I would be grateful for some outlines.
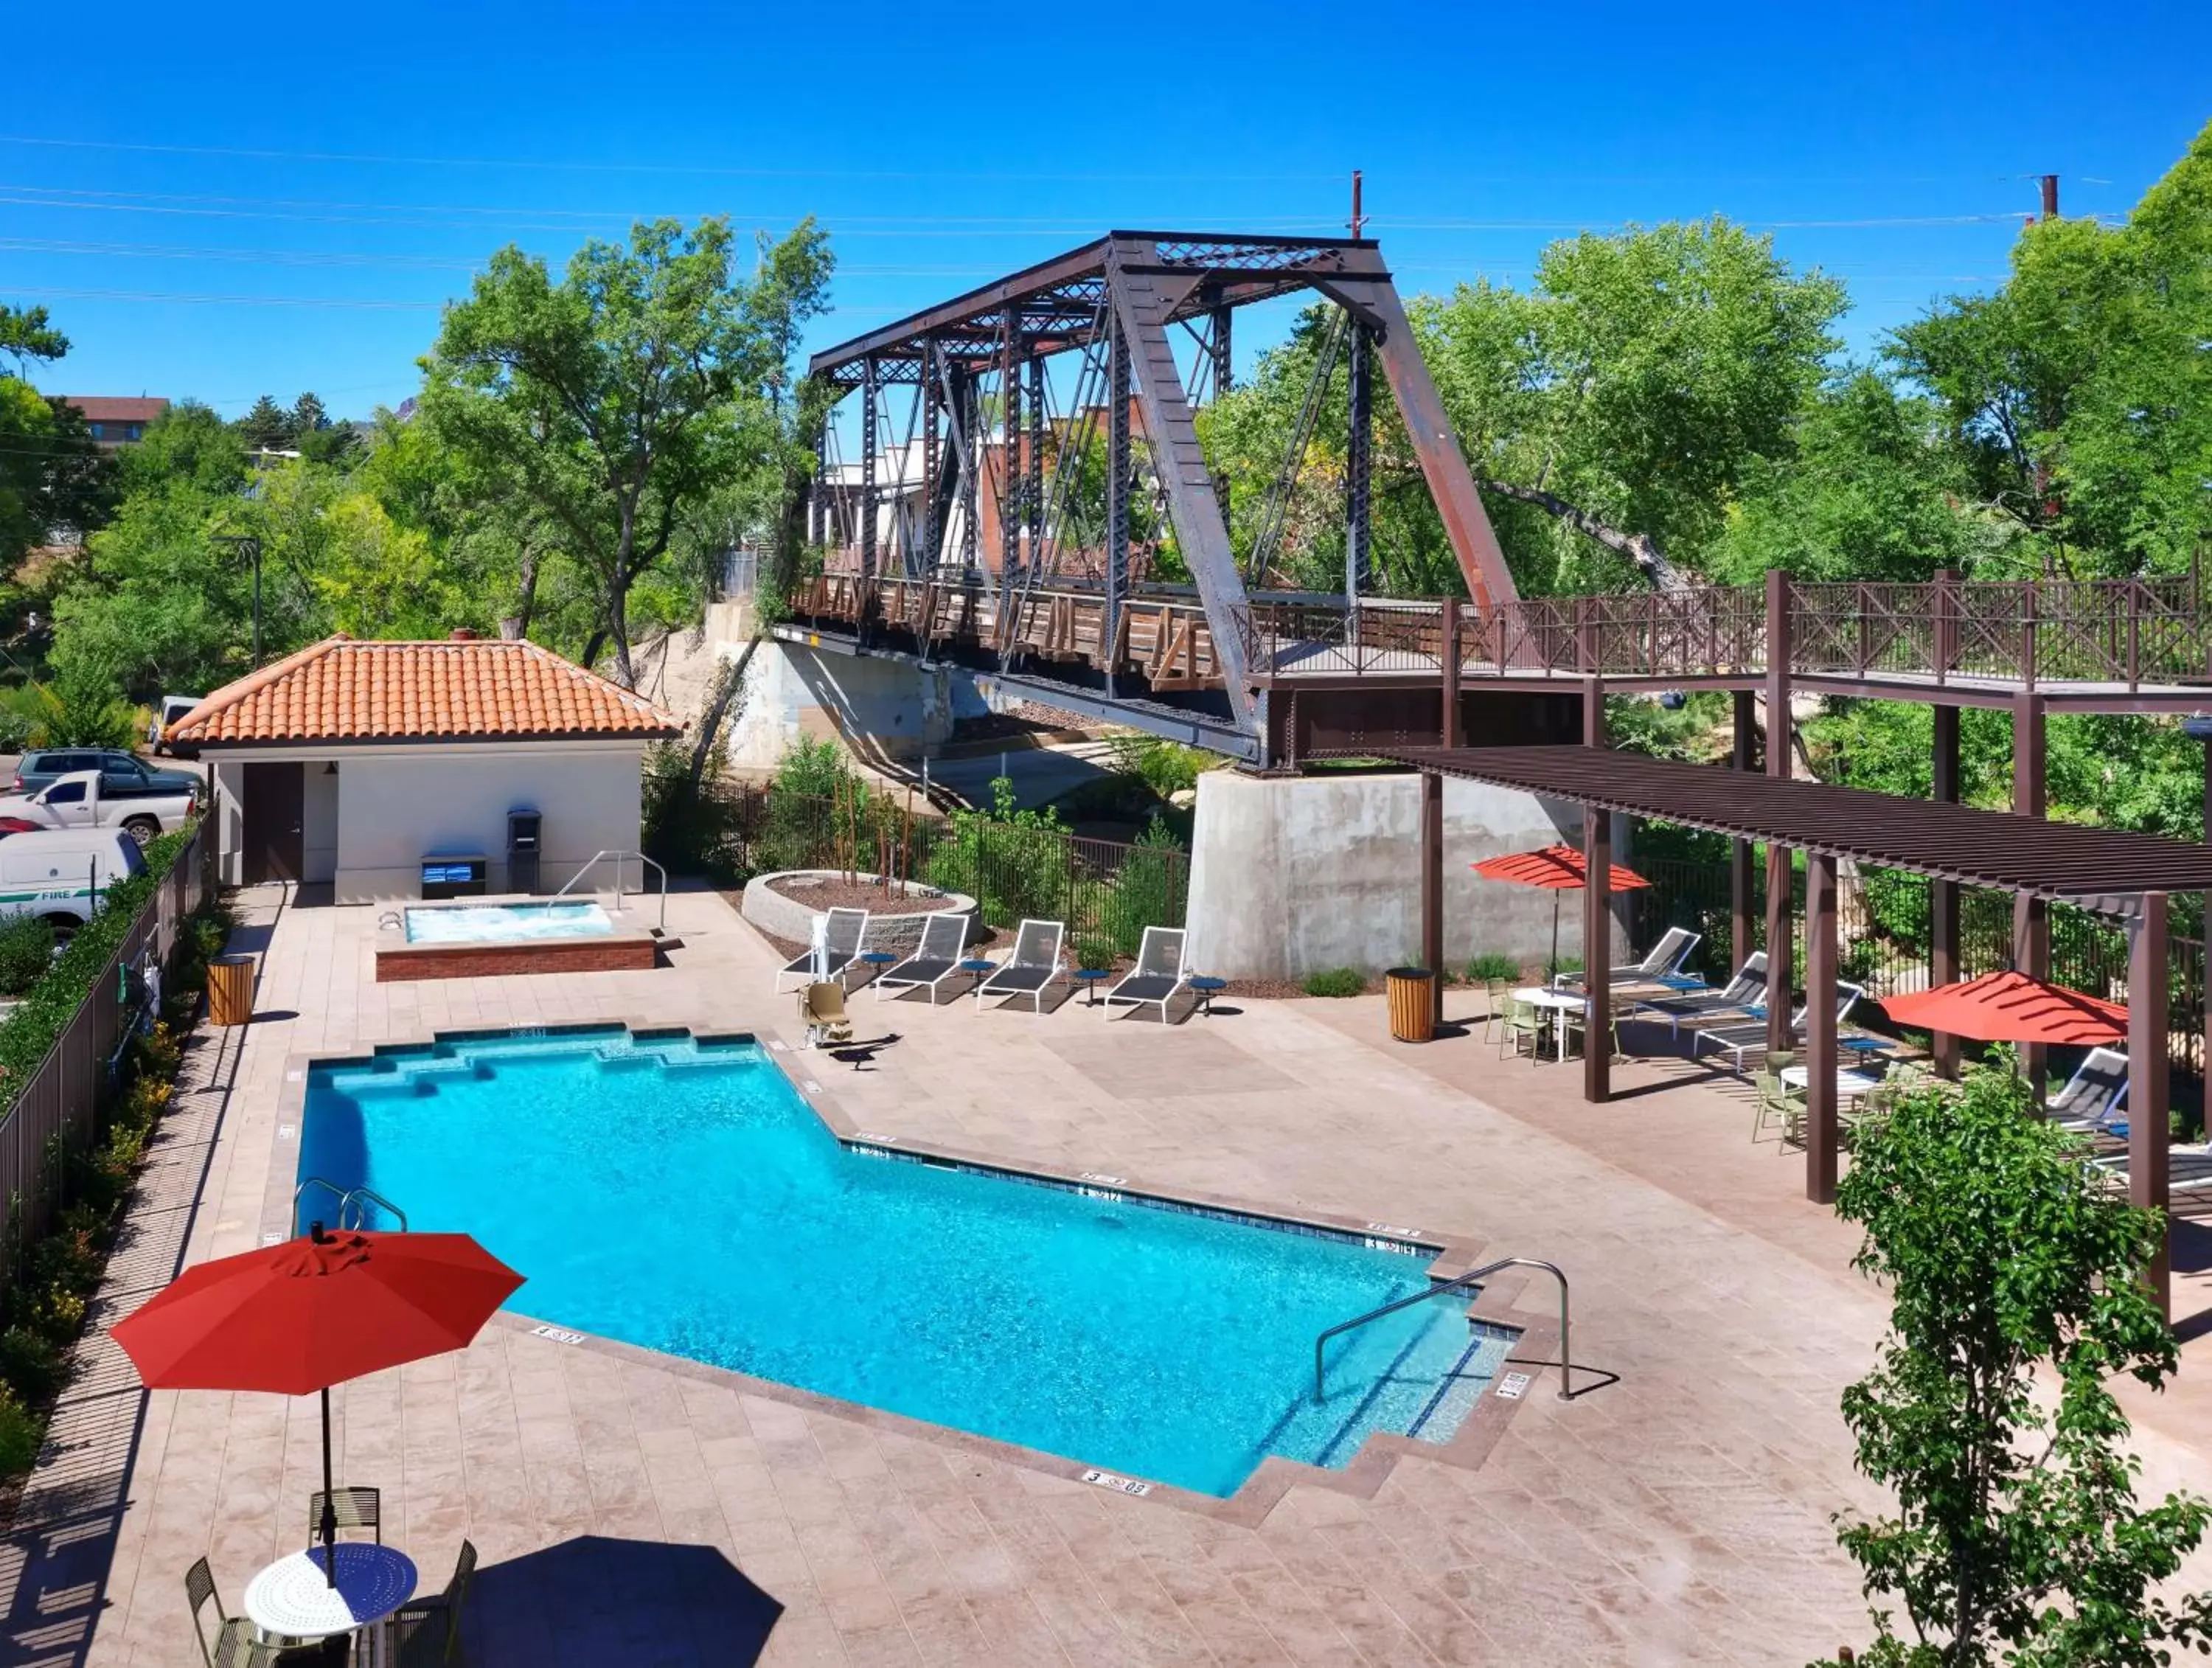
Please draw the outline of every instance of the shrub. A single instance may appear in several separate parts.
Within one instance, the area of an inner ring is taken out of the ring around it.
[[[1578,973],[1583,970],[1584,961],[1580,956],[1559,956],[1551,959],[1547,963],[1547,974],[1553,977],[1565,974]]]
[[[1077,940],[1076,951],[1079,965],[1087,969],[1110,969],[1113,965],[1116,953],[1115,944],[1106,937],[1092,934]]]
[[[1516,980],[1521,976],[1522,965],[1518,959],[1504,953],[1491,952],[1477,954],[1469,960],[1466,971],[1466,977],[1470,983],[1486,983]]]
[[[1308,976],[1302,986],[1307,995],[1317,997],[1348,997],[1361,995],[1365,987],[1365,978],[1358,971],[1348,967],[1317,971]]]
[[[52,968],[56,936],[50,922],[34,916],[18,916],[0,925],[0,995],[20,998]]]
[[[35,1464],[43,1439],[44,1420],[31,1412],[14,1392],[0,1385],[0,1476],[14,1476],[27,1470]]]
[[[1188,866],[1182,844],[1156,815],[1126,855],[1101,907],[1101,928],[1122,953],[1133,954],[1139,949],[1145,927],[1181,925],[1187,904]]]
[[[21,1325],[11,1325],[0,1333],[0,1387],[26,1403],[43,1403],[59,1390],[66,1372],[58,1349],[41,1334]]]

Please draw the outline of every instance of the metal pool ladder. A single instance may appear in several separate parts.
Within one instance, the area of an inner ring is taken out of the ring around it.
[[[1504,1269],[1516,1266],[1540,1269],[1551,1274],[1558,1283],[1559,1294],[1560,1379],[1558,1399],[1571,1400],[1569,1288],[1566,1275],[1556,1264],[1539,1260],[1512,1257],[1503,1258],[1328,1329],[1316,1337],[1314,1354],[1316,1402],[1325,1400],[1323,1348],[1328,1339],[1388,1315],[1474,1283]]]
[[[645,892],[644,868],[650,867],[659,877],[659,928],[665,932],[668,882],[666,870],[657,861],[641,852],[620,849],[602,849],[585,863],[554,896],[554,902],[569,894],[599,862],[612,858],[615,864],[614,907],[618,913],[623,910],[623,863],[633,858],[640,864],[640,895]]]
[[[295,1190],[292,1227],[295,1238],[301,1231],[300,1221],[301,1203],[310,1189],[320,1189],[337,1201],[336,1227],[338,1232],[358,1230],[366,1218],[368,1206],[374,1205],[398,1221],[401,1232],[408,1231],[406,1214],[387,1199],[364,1185],[347,1190],[321,1177],[310,1177],[302,1180]]]

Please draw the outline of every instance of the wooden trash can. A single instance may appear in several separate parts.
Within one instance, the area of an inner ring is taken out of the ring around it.
[[[1389,969],[1385,974],[1391,1034],[1396,1041],[1423,1044],[1434,1038],[1435,1032],[1434,973],[1426,969],[1407,967]]]
[[[208,986],[210,1021],[220,1027],[247,1024],[252,1014],[254,977],[253,958],[244,955],[223,955],[212,959],[209,965]]]

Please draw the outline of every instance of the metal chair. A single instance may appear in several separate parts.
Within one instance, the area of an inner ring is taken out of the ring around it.
[[[1509,994],[1506,1000],[1499,1042],[1499,1055],[1502,1059],[1509,1046],[1517,1056],[1525,1038],[1533,1064],[1540,1057],[1545,1020],[1537,1005]]]
[[[225,1610],[216,1587],[208,1560],[204,1556],[194,1562],[185,1573],[185,1584],[198,1638],[207,1668],[277,1668],[280,1647],[256,1637],[252,1622],[244,1616],[230,1616]],[[202,1612],[212,1603],[218,1622],[218,1631],[211,1645],[206,1632]]]
[[[330,1497],[337,1531],[367,1531],[374,1534],[377,1544],[381,1544],[380,1523],[380,1490],[376,1488],[337,1488]],[[322,1531],[325,1495],[319,1489],[311,1495],[309,1536],[311,1543],[319,1539]]]
[[[1771,1129],[1777,1133],[1780,1150],[1786,1150],[1794,1139],[1802,1145],[1803,1121],[1807,1107],[1805,1097],[1783,1082],[1774,1069],[1762,1069],[1754,1074],[1758,1101],[1752,1138],[1756,1144]]]
[[[461,1644],[463,1611],[477,1561],[477,1552],[471,1541],[463,1541],[453,1576],[441,1593],[404,1605],[393,1615],[399,1668],[428,1668],[432,1664],[453,1668],[465,1662]]]

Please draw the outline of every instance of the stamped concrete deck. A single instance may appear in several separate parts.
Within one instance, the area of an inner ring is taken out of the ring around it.
[[[1294,1486],[1255,1525],[1109,1493],[951,1440],[743,1390],[725,1376],[495,1324],[472,1348],[340,1390],[340,1480],[383,1488],[387,1535],[439,1586],[464,1535],[482,1550],[470,1659],[503,1664],[1321,1664],[1799,1662],[1863,1636],[1863,1607],[1829,1515],[1875,1500],[1854,1474],[1836,1396],[1868,1363],[1883,1309],[1848,1266],[1849,1232],[1800,1196],[1798,1162],[1750,1143],[1748,1104],[1667,1068],[1626,1070],[1614,1105],[1583,1107],[1572,1071],[1507,1061],[1470,1038],[1408,1050],[1386,1042],[1379,1001],[1237,1003],[1171,1029],[1071,1004],[1047,1014],[858,997],[861,1038],[890,1037],[858,1070],[818,1062],[822,1081],[868,1129],[1056,1169],[1104,1171],[1285,1208],[1385,1221],[1562,1263],[1575,1280],[1577,1359],[1613,1379],[1565,1404],[1544,1373],[1479,1469],[1406,1458],[1365,1500],[1325,1484]],[[112,1320],[191,1261],[256,1245],[266,1191],[296,1152],[280,1119],[289,1059],[447,1028],[639,1016],[714,1030],[787,1025],[790,999],[770,995],[772,952],[710,893],[672,902],[684,946],[662,970],[377,986],[368,964],[374,913],[258,898],[242,945],[264,954],[256,1022],[244,1034],[199,1032],[100,1312]],[[196,1660],[179,1578],[204,1553],[233,1606],[255,1569],[301,1543],[319,1460],[313,1401],[141,1391],[112,1345],[94,1340],[9,1549],[10,1660],[171,1667]],[[2139,1445],[2154,1486],[2206,1475],[2212,1434],[2200,1341],[2179,1394],[2142,1409]],[[2179,1280],[2185,1308],[2212,1306],[2202,1270]]]

